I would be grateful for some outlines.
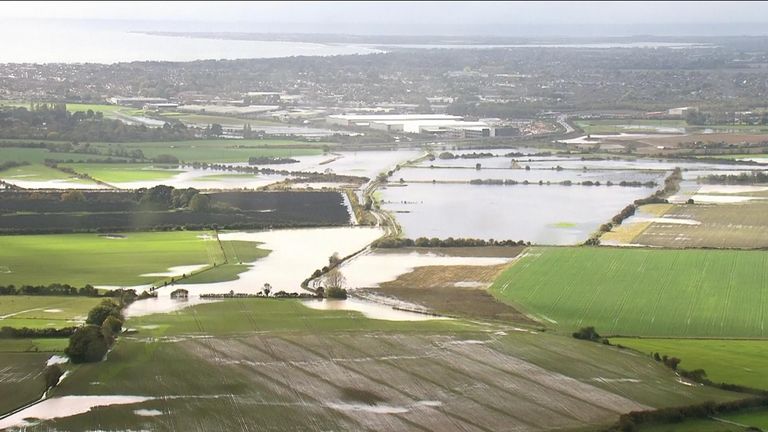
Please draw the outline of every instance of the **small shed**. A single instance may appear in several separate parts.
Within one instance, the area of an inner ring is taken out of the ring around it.
[[[173,291],[170,295],[171,299],[183,300],[187,300],[188,298],[188,294],[189,294],[188,290],[180,288]]]

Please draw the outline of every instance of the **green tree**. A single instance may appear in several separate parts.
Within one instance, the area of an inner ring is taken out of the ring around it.
[[[87,325],[78,328],[70,338],[69,345],[65,350],[65,354],[69,357],[72,363],[96,362],[101,360],[108,351],[109,344],[107,340],[104,336],[99,326],[91,325]]]
[[[207,195],[198,193],[192,197],[192,198],[189,202],[189,207],[191,211],[198,212],[207,212],[210,208],[210,199]]]
[[[81,191],[77,190],[71,190],[61,194],[61,201],[66,202],[82,202],[86,200],[85,196]]]
[[[43,376],[45,383],[45,388],[48,389],[55,387],[58,383],[63,373],[62,369],[56,364],[52,364],[54,365],[47,366],[44,371]]]
[[[117,318],[118,320],[122,320],[121,309],[119,305],[112,300],[108,299],[104,299],[101,303],[90,310],[85,323],[97,326],[101,326],[109,316]]]

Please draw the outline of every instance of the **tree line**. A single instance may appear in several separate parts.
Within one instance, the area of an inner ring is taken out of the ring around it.
[[[134,141],[171,141],[195,138],[194,133],[181,122],[167,123],[162,127],[151,128],[144,125],[130,125],[118,120],[106,119],[101,112],[95,112],[91,110],[72,112],[68,111],[65,103],[55,104],[35,104],[28,109],[23,107],[0,107],[0,138],[37,139],[77,141],[129,142]]]
[[[420,237],[416,239],[387,237],[375,241],[371,245],[376,248],[430,247],[474,247],[497,246],[509,247],[531,245],[531,242],[527,242],[523,240],[513,241],[515,240],[506,240],[463,238],[457,238],[449,237],[445,239]]]

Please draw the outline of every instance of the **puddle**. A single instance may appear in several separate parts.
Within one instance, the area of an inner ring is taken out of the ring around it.
[[[139,403],[154,399],[152,397],[134,396],[124,396],[113,395],[109,396],[66,396],[47,399],[39,403],[22,410],[12,415],[0,420],[0,429],[29,426],[37,422],[27,420],[33,419],[44,420],[73,416],[79,414],[85,413],[96,407],[102,406],[121,405]]]
[[[161,313],[167,313],[176,311],[199,304],[215,302],[217,300],[205,300],[195,296],[191,296],[186,300],[181,300],[171,299],[168,295],[155,298],[150,298],[136,301],[131,304],[125,309],[124,314],[127,317],[135,317]],[[173,287],[171,291],[177,289]]]
[[[611,378],[596,377],[591,379],[596,382],[609,383],[639,383],[642,381],[638,379],[628,378]]]
[[[68,357],[64,356],[54,355],[53,356],[49,358],[46,362],[46,366],[50,366],[54,365],[63,364],[67,363],[69,361]]]
[[[473,281],[460,281],[455,283],[454,284],[455,287],[464,288],[484,288],[490,284],[488,283]]]
[[[702,185],[698,192],[701,194],[732,194],[756,192],[768,191],[768,187],[763,186],[745,185]]]
[[[348,298],[344,300],[325,299],[319,300],[308,300],[303,302],[304,305],[312,309],[319,310],[344,310],[361,312],[366,318],[393,321],[422,321],[440,319],[449,319],[449,318],[396,309],[388,305]]]
[[[326,406],[333,409],[344,411],[360,411],[378,414],[400,414],[409,412],[409,408],[405,407],[401,407],[384,405],[351,404],[347,403],[328,403]]]
[[[146,417],[159,416],[163,414],[161,411],[153,409],[140,409],[132,411],[137,415],[139,416]]]

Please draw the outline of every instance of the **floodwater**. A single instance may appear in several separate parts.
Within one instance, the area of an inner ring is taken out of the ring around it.
[[[336,174],[374,178],[380,173],[390,170],[398,164],[422,156],[425,152],[413,150],[398,150],[394,151],[376,151],[342,152],[322,155],[306,156],[297,156],[293,158],[299,161],[298,163],[281,165],[254,165],[259,167],[268,168],[284,169],[292,171],[317,172],[324,172],[328,170]]]
[[[488,179],[511,180],[522,182],[526,180],[531,183],[541,181],[554,183],[569,180],[573,182],[594,181],[618,183],[622,181],[639,181],[644,183],[650,181],[662,183],[667,174],[666,171],[628,170],[590,170],[576,169],[558,170],[549,168],[545,169],[538,168],[529,170],[504,168],[483,168],[479,170],[472,168],[434,168],[408,167],[395,173],[389,181],[396,183],[402,178],[404,182],[457,181],[469,182],[474,179]]]
[[[26,189],[107,189],[108,187],[96,183],[79,181],[61,180],[49,180],[45,181],[25,180],[14,178],[1,178],[6,182],[20,187]]]
[[[21,33],[25,35],[23,44],[5,44],[0,54],[0,63],[112,63],[134,61],[189,61],[207,59],[271,58],[297,56],[322,56],[376,53],[381,51],[373,47],[336,44],[325,44],[294,42],[229,40],[163,36],[129,32],[138,24],[110,22],[108,26],[103,23],[76,22],[44,20],[5,20],[1,21],[0,32],[3,40],[16,40]],[[143,22],[137,29],[148,27]]]
[[[47,399],[0,420],[0,429],[4,429],[12,427],[23,427],[32,425],[36,423],[33,419],[44,420],[73,416],[79,414],[85,413],[96,407],[103,406],[135,404],[154,399],[152,397],[111,395],[109,396],[64,396]]]
[[[262,290],[265,283],[270,283],[273,293],[280,291],[291,293],[307,292],[301,288],[301,283],[316,270],[328,264],[328,258],[336,252],[341,258],[364,248],[383,234],[382,229],[370,227],[341,227],[332,228],[293,229],[253,232],[222,233],[218,236],[222,241],[237,240],[263,243],[258,247],[272,251],[268,256],[253,263],[247,271],[240,274],[237,280],[225,282],[198,284],[186,284],[182,287],[190,291],[191,296],[206,293],[227,293],[231,292],[255,294]],[[171,286],[158,289],[159,297],[166,297],[180,286]]]
[[[197,271],[208,266],[207,264],[201,264],[199,265],[188,265],[169,267],[167,272],[147,273],[139,276],[146,277],[174,277],[179,276]]]
[[[449,319],[449,318],[395,309],[391,306],[383,304],[350,298],[344,300],[330,299],[307,300],[302,303],[311,309],[322,310],[344,310],[361,312],[366,318],[393,321],[422,321],[440,319]]]
[[[209,300],[201,299],[197,296],[191,296],[186,300],[170,299],[170,293],[180,287],[187,288],[183,286],[174,286],[169,289],[163,289],[163,295],[160,295],[156,298],[150,298],[136,301],[132,303],[125,309],[124,314],[127,317],[136,317],[161,313],[168,313],[180,310],[192,306],[205,303],[210,303],[218,300]]]
[[[129,189],[150,188],[161,184],[178,188],[187,188],[191,187],[199,190],[212,189],[254,189],[262,187],[284,180],[287,177],[280,175],[252,174],[240,175],[231,175],[236,173],[232,172],[185,168],[184,171],[177,174],[170,178],[158,180],[150,180],[127,182],[114,182],[109,184],[121,189]],[[154,170],[159,170],[159,168],[151,168]],[[178,171],[176,168],[172,171]]]
[[[648,188],[590,186],[530,185],[502,186],[459,184],[411,184],[401,187],[388,187],[382,190],[383,207],[393,213],[409,238],[424,237],[465,237],[502,240],[506,239],[531,241],[540,244],[576,244],[585,241],[597,228],[635,200],[650,195]]]
[[[395,280],[400,275],[411,272],[415,267],[432,266],[454,266],[458,265],[481,266],[486,266],[504,264],[510,262],[513,258],[477,257],[468,257],[446,256],[429,253],[412,252],[407,254],[382,254],[368,253],[362,254],[343,264],[340,268],[347,281],[347,288],[351,289],[367,287],[375,287],[382,283]]]

